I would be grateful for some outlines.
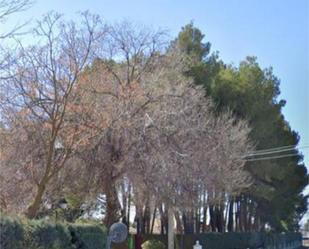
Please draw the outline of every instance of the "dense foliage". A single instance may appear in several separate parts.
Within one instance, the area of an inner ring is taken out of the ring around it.
[[[92,249],[105,248],[106,238],[106,231],[101,225],[77,224],[71,224],[40,221],[12,218],[1,215],[0,220],[1,235],[0,246],[1,249],[21,249],[25,248],[38,249]],[[197,239],[203,247],[205,246],[216,249],[224,249],[229,248],[228,246],[233,245],[233,248],[244,248],[251,247],[255,248],[261,246],[272,248],[288,246],[288,245],[296,247],[301,241],[301,235],[298,233],[274,234],[270,233],[227,233],[223,234],[215,233],[208,233],[197,235],[179,235],[175,238],[176,242],[176,248],[191,248]],[[146,235],[142,237],[145,242],[141,245],[143,249],[162,249],[166,248],[167,237],[158,235]],[[124,243],[116,248],[126,248],[126,243]]]
[[[239,249],[244,248],[279,248],[281,249],[289,246],[292,248],[297,248],[301,243],[301,234],[292,232],[288,233],[278,234],[268,232],[232,232],[228,233],[209,233],[186,235],[176,235],[175,240],[176,248],[182,249],[183,248],[192,248],[198,239],[200,245],[204,248],[225,249],[235,248]],[[163,235],[141,235],[144,242],[143,245],[144,245],[148,242],[156,242],[151,245],[157,245],[159,240],[160,243],[160,247],[151,247],[154,249],[159,248],[163,245],[165,249],[167,242],[167,237]]]
[[[104,228],[100,225],[74,224],[58,223],[39,220],[30,220],[8,217],[1,214],[0,221],[0,249],[20,249],[24,248],[39,249],[89,249],[105,248],[106,238],[106,233]]]
[[[210,44],[203,42],[204,35],[192,23],[185,26],[179,34],[175,42],[192,58],[194,64],[186,73],[194,78],[196,84],[202,85],[206,90],[206,94],[212,97],[216,104],[218,113],[229,108],[237,116],[248,120],[252,128],[250,137],[255,144],[257,151],[291,145],[288,153],[295,156],[285,157],[281,152],[260,154],[259,160],[254,157],[250,158],[246,164],[246,168],[252,175],[254,179],[254,185],[242,194],[230,200],[230,208],[236,204],[236,216],[234,221],[230,219],[228,223],[228,231],[239,230],[245,231],[254,229],[249,221],[253,218],[260,221],[261,228],[266,223],[276,230],[293,230],[297,228],[299,220],[306,211],[307,196],[303,196],[302,191],[308,183],[308,176],[305,166],[302,161],[302,156],[296,148],[299,141],[299,136],[289,125],[281,112],[285,104],[285,100],[277,100],[280,93],[279,85],[280,81],[273,73],[271,68],[262,69],[257,62],[256,57],[248,57],[237,66],[226,64],[220,60],[217,54],[209,55]],[[220,230],[220,225],[213,223],[212,230]],[[267,158],[269,156],[274,157],[279,156],[279,158]]]
[[[159,240],[158,240],[150,239],[152,240],[148,240],[142,244],[142,249],[165,249],[166,247],[166,245],[162,242]]]

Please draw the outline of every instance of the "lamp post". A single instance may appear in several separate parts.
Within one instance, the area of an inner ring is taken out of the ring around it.
[[[66,210],[68,206],[68,204],[65,198],[61,198],[63,199],[60,199],[56,207],[55,213],[56,211],[56,215],[55,219],[57,223],[58,220],[58,210],[56,209],[60,208],[62,210]]]
[[[65,198],[63,198],[59,201],[58,205],[60,208],[64,210],[67,209],[68,205],[68,204]]]

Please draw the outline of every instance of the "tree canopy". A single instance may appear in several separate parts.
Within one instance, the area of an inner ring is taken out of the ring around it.
[[[301,193],[308,182],[308,175],[297,147],[300,138],[281,113],[286,101],[279,99],[280,81],[274,74],[272,68],[261,68],[256,57],[247,57],[236,66],[224,63],[217,52],[211,53],[211,42],[204,42],[205,36],[192,22],[185,26],[174,40],[169,41],[164,31],[137,27],[127,21],[112,25],[103,22],[100,17],[86,12],[81,14],[82,22],[66,22],[61,15],[50,13],[41,20],[33,34],[40,42],[28,46],[18,43],[15,51],[3,50],[0,61],[7,61],[1,66],[0,95],[1,120],[0,133],[0,208],[13,213],[23,213],[32,218],[50,215],[58,208],[60,200],[66,199],[70,207],[65,216],[70,222],[98,210],[103,210],[104,222],[107,226],[120,219],[130,226],[131,205],[135,207],[135,220],[137,233],[152,233],[158,216],[161,233],[171,232],[175,216],[178,233],[241,231],[260,231],[269,227],[277,232],[298,229],[298,222],[306,210],[307,197]]]
[[[297,149],[299,138],[297,132],[293,131],[281,112],[286,100],[278,100],[280,92],[280,81],[273,73],[272,68],[261,69],[256,57],[248,57],[237,66],[226,64],[220,60],[217,53],[209,54],[210,42],[204,42],[202,33],[191,23],[183,27],[175,41],[188,55],[195,62],[187,74],[193,76],[195,83],[203,86],[206,90],[206,94],[213,99],[219,113],[227,109],[232,111],[238,117],[247,119],[251,127],[250,137],[256,146],[257,151],[291,145],[289,153],[294,156],[264,160],[247,160],[246,169],[253,175],[255,182],[254,186],[243,195],[255,202],[256,212],[264,222],[279,230],[296,229],[299,219],[306,210],[306,201],[307,197],[302,195],[302,191],[309,181],[306,169],[302,161],[302,156]],[[283,155],[279,152],[271,156],[278,156]],[[269,154],[264,152],[264,159]]]

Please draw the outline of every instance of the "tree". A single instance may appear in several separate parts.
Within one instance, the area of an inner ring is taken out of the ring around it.
[[[184,73],[193,79],[195,84],[203,86],[206,91],[207,95],[211,96],[211,87],[214,83],[215,77],[219,72],[223,62],[219,60],[218,52],[210,53],[211,46],[210,42],[204,42],[205,35],[197,28],[195,27],[193,22],[183,26],[176,39],[171,42],[171,47],[176,46],[184,53],[188,55],[186,59],[189,61],[190,65]]]
[[[9,146],[7,158],[20,154],[19,164],[15,164],[17,170],[10,177],[17,177],[18,172],[25,170],[30,176],[30,184],[36,187],[36,191],[31,198],[32,200],[26,211],[27,216],[31,218],[36,216],[50,182],[55,178],[65,165],[67,161],[81,143],[86,141],[88,137],[82,137],[78,123],[73,121],[70,103],[74,101],[75,97],[73,90],[83,69],[87,66],[93,57],[95,43],[104,36],[104,28],[97,32],[100,25],[100,19],[87,13],[82,13],[82,21],[80,26],[62,21],[62,17],[54,12],[45,16],[33,33],[38,42],[36,46],[25,47],[20,43],[18,51],[10,56],[10,63],[5,72],[5,79],[1,83],[1,98],[2,118],[5,127],[5,131],[17,139]],[[21,145],[24,153],[16,153]],[[0,166],[5,167],[6,163]]]
[[[247,127],[244,122],[237,122],[229,115],[212,120],[210,111],[211,103],[204,99],[204,91],[195,89],[188,79],[181,74],[187,63],[184,56],[177,49],[171,50],[167,54],[161,53],[158,39],[162,36],[156,33],[150,36],[148,32],[141,32],[129,29],[127,25],[118,30],[112,29],[112,40],[114,45],[113,52],[118,61],[110,59],[98,59],[84,73],[78,84],[78,88],[80,99],[78,115],[93,132],[93,139],[85,155],[90,163],[101,169],[102,175],[103,191],[106,195],[107,201],[107,214],[104,221],[108,225],[117,220],[118,201],[116,191],[117,182],[125,176],[133,183],[134,196],[138,214],[140,207],[155,196],[161,196],[158,200],[173,207],[182,205],[178,197],[185,194],[192,199],[193,194],[201,187],[192,189],[190,194],[184,190],[196,185],[193,177],[188,177],[186,186],[178,186],[183,190],[178,193],[177,202],[170,204],[166,195],[162,198],[161,192],[152,185],[145,185],[145,181],[151,183],[158,183],[160,176],[178,177],[172,173],[173,167],[179,167],[180,180],[187,174],[183,172],[193,159],[207,161],[204,149],[214,146],[211,168],[207,171],[200,169],[200,173],[191,172],[200,179],[208,179],[208,185],[203,186],[211,191],[215,184],[218,195],[212,199],[220,199],[223,190],[219,188],[219,180],[229,186],[229,190],[233,192],[248,186],[250,182],[248,175],[241,170],[243,163],[239,156],[241,145],[244,153],[250,146],[246,138]],[[221,162],[215,162],[215,154],[226,150],[226,155],[221,154],[221,159],[230,161],[222,169]],[[165,160],[171,169],[167,173],[159,168]],[[144,203],[138,203],[139,196],[148,196]],[[151,146],[158,149],[163,158],[158,158],[158,152],[151,150]],[[193,154],[189,157],[182,155],[184,149]],[[137,35],[135,39],[128,39],[124,34]],[[215,129],[211,137],[204,138],[209,135],[206,131]],[[211,169],[220,168],[221,179],[218,172]],[[204,148],[199,146],[208,141]],[[216,172],[211,178],[209,172]],[[242,130],[238,138],[235,134]],[[233,181],[228,177],[233,173]],[[224,138],[229,133],[230,139]],[[198,169],[199,165],[191,163]],[[185,164],[181,164],[181,160],[185,160]],[[215,141],[222,142],[217,145]],[[200,111],[205,107],[205,112]],[[119,42],[119,52],[117,46]]]
[[[8,65],[8,49],[9,48],[5,47],[5,43],[9,38],[13,38],[21,34],[19,33],[22,29],[28,23],[17,24],[11,28],[7,28],[7,30],[5,29],[7,22],[7,20],[17,13],[22,12],[26,10],[32,6],[33,2],[34,1],[28,0],[0,0],[0,30],[1,28],[0,37],[0,79],[4,77],[3,72]]]
[[[147,106],[137,128],[138,138],[135,145],[136,149],[132,151],[133,155],[129,158],[131,167],[129,177],[134,183],[139,184],[138,188],[159,201],[163,202],[168,214],[168,228],[169,248],[174,248],[173,225],[174,214],[177,209],[183,211],[188,208],[192,208],[200,204],[196,201],[201,196],[201,192],[207,191],[210,197],[210,202],[214,203],[224,198],[227,194],[232,195],[251,185],[250,177],[243,169],[245,163],[239,156],[252,148],[247,136],[249,131],[245,121],[236,120],[230,115],[226,113],[216,117],[212,110],[212,104],[210,100],[204,97],[204,93],[200,88],[193,85],[188,78],[182,75],[185,68],[184,58],[176,49],[162,56],[160,66],[149,73],[151,77],[145,77],[151,84],[146,85],[153,102]]]
[[[194,78],[195,83],[203,86],[206,90],[206,94],[212,98],[219,112],[231,110],[237,117],[247,119],[251,127],[250,138],[256,145],[258,150],[289,145],[294,145],[289,153],[296,155],[291,158],[287,158],[268,160],[254,160],[247,162],[246,169],[253,175],[255,182],[250,190],[230,202],[230,213],[236,212],[236,220],[233,222],[233,216],[229,214],[229,230],[238,229],[236,230],[262,229],[264,223],[269,223],[274,229],[279,230],[293,229],[299,218],[294,218],[304,213],[306,198],[301,193],[309,179],[305,168],[301,162],[302,158],[296,148],[299,141],[298,134],[291,129],[281,112],[285,104],[285,100],[277,100],[280,92],[279,85],[280,81],[273,73],[272,68],[261,69],[255,57],[248,57],[237,66],[227,65],[220,61],[217,54],[209,55],[209,51],[202,53],[204,47],[210,45],[202,40],[203,35],[191,24],[184,27],[174,42],[185,51],[187,47],[192,47],[191,44],[195,44],[193,51],[188,52],[189,57],[192,57],[193,65],[186,73]],[[251,224],[252,218],[246,219],[249,215],[253,216],[256,224]],[[249,214],[245,214],[242,210],[251,210]],[[291,181],[293,187],[289,187],[286,183]],[[272,155],[282,155],[280,152]],[[191,35],[197,33],[198,37]]]
[[[246,60],[240,63],[239,68],[228,67],[222,68],[212,89],[212,94],[219,107],[223,110],[228,107],[233,110],[237,116],[248,119],[252,127],[250,136],[252,140],[256,142],[258,150],[274,147],[278,147],[286,145],[297,145],[299,140],[297,133],[292,131],[281,112],[281,110],[286,101],[277,101],[277,97],[280,93],[279,88],[279,81],[273,74],[271,68],[262,70],[256,62],[256,58],[248,57]],[[295,147],[289,151],[296,156],[289,158],[284,158],[273,160],[265,160],[249,161],[246,168],[254,176],[255,182],[255,187],[250,190],[248,194],[258,202],[258,212],[264,222],[268,222],[277,230],[293,229],[293,225],[282,225],[289,220],[286,210],[292,215],[296,210],[294,205],[302,205],[303,200],[297,198],[306,185],[308,177],[305,168],[301,163],[302,158]],[[286,183],[292,181],[292,187],[286,188]],[[289,193],[289,204],[285,202]],[[276,152],[273,156],[282,155]],[[288,207],[291,203],[291,209]],[[283,212],[283,209],[285,214],[279,214]],[[279,208],[283,206],[287,208]]]
[[[77,92],[80,97],[79,108],[76,115],[83,121],[85,126],[91,134],[91,145],[85,151],[82,156],[87,159],[88,163],[99,169],[101,179],[100,183],[102,191],[106,196],[107,205],[106,208],[105,225],[109,226],[120,218],[119,213],[120,206],[117,195],[117,185],[123,178],[127,171],[126,164],[126,158],[136,140],[132,138],[131,132],[136,123],[137,117],[143,113],[145,106],[150,102],[146,92],[144,92],[141,85],[141,81],[146,77],[146,73],[157,65],[164,38],[164,32],[150,30],[145,28],[139,29],[135,27],[132,23],[126,23],[117,24],[108,28],[107,38],[107,42],[101,45],[103,52],[83,74],[79,82]],[[123,220],[127,219],[125,209]]]
[[[33,2],[34,1],[28,0],[1,0],[0,3],[0,23],[1,25],[5,24],[8,18],[15,14],[26,10],[32,6]],[[3,40],[10,37],[14,36],[25,24],[21,24],[13,27],[12,29],[2,33],[0,33],[0,40]]]

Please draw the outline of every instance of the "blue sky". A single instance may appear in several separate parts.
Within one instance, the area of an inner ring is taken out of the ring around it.
[[[68,16],[74,18],[76,12],[82,10],[89,10],[94,13],[100,14],[108,22],[120,21],[126,19],[156,28],[160,27],[169,30],[171,37],[176,36],[182,26],[193,20],[195,25],[203,31],[206,40],[211,42],[213,51],[218,50],[222,59],[226,62],[232,62],[236,64],[248,55],[256,55],[262,67],[273,66],[275,74],[281,79],[281,93],[280,98],[287,100],[287,104],[283,111],[286,118],[294,130],[298,131],[301,137],[300,145],[309,145],[309,0],[303,0],[202,0],[193,0],[189,1],[179,0],[155,0],[151,1],[141,0],[86,0],[37,0],[35,4],[31,9],[11,21],[37,18],[51,10],[55,10]],[[309,148],[302,150],[305,157],[305,163],[309,167]]]

